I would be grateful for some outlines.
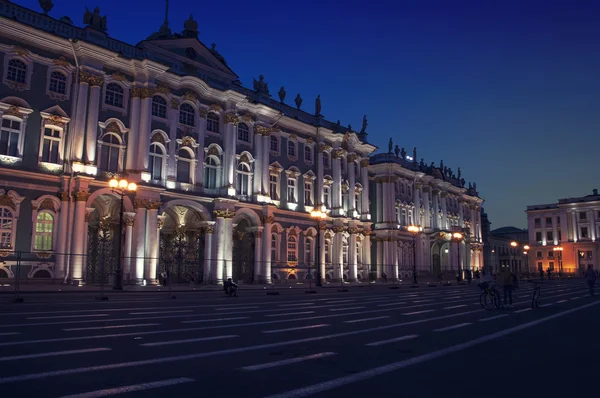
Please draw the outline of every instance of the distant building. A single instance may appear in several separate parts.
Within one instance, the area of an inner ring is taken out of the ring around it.
[[[529,239],[531,248],[530,260],[535,261],[536,270],[542,269],[546,271],[548,269],[570,273],[584,270],[588,265],[592,265],[595,270],[599,269],[598,262],[599,247],[598,240],[600,233],[600,196],[596,188],[591,195],[573,198],[559,199],[557,203],[527,206]]]
[[[531,265],[526,254],[528,242],[528,231],[510,226],[491,230],[491,223],[487,215],[482,209],[481,217],[483,244],[483,260],[486,267],[496,274],[503,266],[509,266],[513,272],[522,273],[531,272]],[[516,246],[511,245],[514,242]]]

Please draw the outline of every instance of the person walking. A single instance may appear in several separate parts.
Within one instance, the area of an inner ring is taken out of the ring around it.
[[[596,278],[597,278],[596,272],[593,269],[591,264],[587,266],[589,267],[588,268],[585,273],[585,278],[587,281],[589,289],[590,295],[593,297],[595,293],[594,291]]]
[[[504,295],[504,306],[508,308],[512,308],[513,306],[512,299],[513,283],[513,276],[510,271],[509,267],[504,267],[501,271],[498,279],[499,279],[500,283],[503,287]]]

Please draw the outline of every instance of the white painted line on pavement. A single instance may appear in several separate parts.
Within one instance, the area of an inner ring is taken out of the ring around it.
[[[421,303],[435,301],[432,299],[428,299],[426,300],[417,300],[411,301],[414,303]]]
[[[549,321],[589,307],[600,304],[600,300],[595,302],[572,309],[557,313],[548,317],[539,319],[475,339],[436,351],[379,367],[366,370],[362,372],[319,383],[309,386],[266,397],[264,398],[298,398],[325,392],[337,388],[399,370],[414,365],[429,361],[485,343]]]
[[[521,313],[533,310],[530,308],[524,308],[526,309],[516,310],[518,311],[513,311],[513,313]]]
[[[219,308],[215,308],[215,310],[238,310],[255,309],[260,307],[255,306],[251,306],[249,307],[243,307],[229,308],[223,307]]]
[[[314,311],[303,311],[305,312],[287,313],[280,314],[276,314],[264,315],[267,317],[272,317],[289,316],[306,314],[311,314],[316,312]]]
[[[327,301],[326,304],[343,303],[355,301],[354,299],[349,299],[351,300],[339,300],[331,301]]]
[[[406,315],[406,316],[419,314],[431,312],[436,311],[434,310],[421,310],[423,311],[418,311],[406,313],[400,314],[402,315]]]
[[[301,327],[290,328],[273,330],[263,331],[261,332],[267,334],[284,332],[300,330],[311,329],[324,327],[331,326],[328,324],[318,324],[316,325],[312,325]]]
[[[314,303],[315,302],[310,302],[308,303],[302,303],[284,304],[280,304],[277,306],[282,307],[293,307],[298,306],[313,305]]]
[[[186,324],[189,323],[206,323],[211,322],[226,321],[235,320],[248,319],[251,317],[233,317],[229,318],[222,318],[214,319],[198,320],[182,321],[180,322]]]
[[[367,308],[364,306],[361,306],[357,307],[351,307],[341,308],[333,309],[329,309],[329,311],[342,311],[358,309]]]
[[[179,313],[190,312],[194,312],[194,310],[177,310],[173,311],[162,311],[142,312],[131,312],[128,314],[133,315],[150,315],[163,314],[168,313],[166,314]]]
[[[148,390],[156,388],[181,384],[195,381],[194,379],[186,378],[178,378],[174,379],[171,379],[134,385],[132,385],[114,388],[100,390],[84,393],[66,396],[61,398],[97,398],[134,392]]]
[[[128,328],[137,327],[141,327],[156,326],[161,325],[158,323],[149,323],[145,324],[137,324],[123,325],[101,326],[90,327],[76,328],[68,328],[62,330],[64,331],[81,331],[92,330],[113,329]]]
[[[467,305],[468,304],[464,304],[460,305],[454,305],[456,306],[445,307],[443,308],[444,310],[449,309],[453,309],[457,308],[466,307]]]
[[[463,323],[455,325],[437,329],[434,329],[435,332],[443,332],[452,330],[464,327],[472,324],[473,323],[465,322],[467,323]]]
[[[89,315],[79,315],[59,316],[51,316],[39,317],[35,317],[25,318],[28,320],[32,320],[53,319],[72,318],[93,317],[100,317],[109,316],[109,314],[91,314]]]
[[[346,323],[357,323],[369,321],[374,320],[385,319],[390,317],[388,316],[379,316],[381,317],[377,317],[360,319],[345,321],[343,322]]]
[[[445,299],[457,299],[463,297],[461,296],[454,296],[450,297],[445,297]]]
[[[21,333],[19,332],[7,332],[5,333],[0,333],[0,336],[4,336],[17,335]]]
[[[249,371],[253,371],[271,368],[285,365],[297,363],[309,360],[318,359],[334,355],[337,353],[331,352],[324,352],[320,353],[301,357],[292,358],[284,360],[277,361],[256,365],[242,367],[241,370]]]
[[[111,351],[111,348],[94,348],[90,349],[84,349],[76,350],[60,351],[43,353],[35,354],[14,356],[0,357],[0,362],[16,360],[29,359],[39,358],[44,357],[58,356],[67,355],[97,352]]]
[[[408,335],[396,338],[369,343],[365,344],[367,346],[377,346],[400,341],[412,339],[419,337],[419,335],[414,334],[416,335]]]
[[[145,343],[139,345],[141,346],[149,347],[169,345],[180,344],[195,342],[209,341],[225,339],[240,337],[237,335],[223,335],[221,336],[216,336],[200,338],[188,339],[179,340],[161,341],[163,342]]]
[[[575,296],[577,297],[573,297],[569,300],[574,300],[579,299],[582,297],[580,296]]]
[[[556,302],[557,304],[560,303],[566,302],[569,300],[564,299],[562,300],[560,300]]]
[[[541,307],[549,307],[554,305],[551,303],[546,303],[548,304],[543,304],[539,306]]]
[[[379,304],[376,306],[380,307],[383,307],[399,305],[406,304],[406,302],[395,302],[393,303]]]
[[[496,316],[483,318],[478,321],[483,322],[484,322],[493,320],[503,318],[508,316],[508,314],[501,314],[503,315],[498,315]]]

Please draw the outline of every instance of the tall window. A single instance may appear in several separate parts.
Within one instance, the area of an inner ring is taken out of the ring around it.
[[[35,233],[34,250],[47,251],[51,251],[53,248],[53,224],[54,218],[50,212],[44,211],[37,214],[35,229]]]
[[[219,117],[216,113],[212,112],[209,112],[207,116],[207,120],[206,129],[211,132],[218,133],[219,131]]]
[[[290,140],[288,140],[288,153],[287,151],[288,156],[292,157],[296,157],[296,144],[294,141]]]
[[[189,104],[185,103],[180,106],[179,113],[179,123],[188,126],[195,126],[195,113],[194,108]]]
[[[45,127],[44,132],[41,162],[59,164],[59,150],[61,139],[61,131],[57,129]]]
[[[0,207],[0,248],[10,248],[12,244],[13,219],[13,215],[11,209],[7,207]]]
[[[238,123],[238,140],[245,142],[250,142],[248,126],[244,123]]]
[[[276,136],[271,136],[270,139],[270,150],[274,152],[278,152],[279,150],[279,144],[278,137]]]
[[[304,158],[305,162],[312,162],[312,147],[305,145],[304,148]]]
[[[324,186],[323,189],[323,205],[328,209],[331,207],[330,202],[330,187],[328,186]]]
[[[294,178],[288,178],[287,191],[287,199],[288,203],[296,203],[296,179]]]
[[[359,204],[360,194],[357,192],[355,192],[354,197],[354,209],[358,212],[359,208],[360,210]]]
[[[277,261],[279,260],[278,255],[279,255],[279,251],[277,245],[278,239],[278,235],[275,233],[273,233],[271,239],[271,260],[273,261]]]
[[[349,249],[347,241],[344,241],[342,247],[342,263],[344,264],[348,264],[348,249]]]
[[[342,209],[346,210],[347,208],[348,210],[348,197],[349,193],[348,190],[346,190],[342,192]]]
[[[102,139],[102,144],[101,146],[99,163],[102,170],[112,172],[119,172],[119,164],[120,142],[118,138],[113,134],[106,134]]]
[[[291,235],[288,239],[287,246],[287,261],[290,262],[297,262],[297,242],[295,237]]]
[[[304,246],[305,252],[304,256],[304,261],[311,264],[314,263],[314,259],[312,253],[312,245],[313,241],[311,238],[307,238],[306,237]]]
[[[66,94],[66,76],[61,72],[55,71],[51,73],[50,78],[49,91],[59,94]]]
[[[269,188],[270,196],[271,200],[278,200],[278,190],[277,192],[278,184],[278,176],[271,173],[270,177]]]
[[[2,120],[2,126],[0,132],[0,154],[10,156],[19,156],[19,143],[21,131],[22,121],[4,117]]]
[[[312,182],[309,181],[304,183],[304,205],[307,206],[311,206],[313,202],[312,195]]]
[[[167,116],[167,103],[165,99],[163,97],[159,96],[154,96],[152,99],[152,116],[155,116],[161,118],[166,118]]]
[[[150,145],[149,158],[149,165],[148,169],[152,180],[161,180],[165,154],[162,148],[159,144],[154,143]]]
[[[26,83],[26,75],[27,65],[23,62],[17,59],[13,59],[8,62],[7,80],[18,83]]]
[[[238,167],[237,174],[238,172],[237,181],[237,195],[249,195],[250,191],[249,187],[250,179],[250,173],[251,175],[250,167],[245,163],[240,163]]]
[[[105,104],[116,107],[123,108],[123,97],[124,99],[123,88],[119,84],[113,83],[109,83],[106,88],[105,99]]]
[[[192,157],[189,151],[185,149],[180,149],[178,154],[177,163],[177,181],[184,183],[191,183],[191,171]]]
[[[220,165],[216,157],[212,156],[209,156],[206,161],[205,168],[205,176],[204,183],[206,188],[211,189],[217,189],[217,171]]]

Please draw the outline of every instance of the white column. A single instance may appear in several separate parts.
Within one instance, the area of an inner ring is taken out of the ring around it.
[[[99,103],[101,88],[96,85],[91,85],[87,119],[86,138],[86,159],[89,164],[94,164],[96,159],[96,149],[98,125]]]
[[[139,130],[137,139],[138,147],[136,148],[138,157],[137,166],[137,170],[143,171],[148,169],[149,155],[149,140],[151,132],[151,121],[152,115],[151,113],[152,97],[150,92],[144,91],[142,94],[140,115]],[[155,280],[155,277],[151,278]]]
[[[137,168],[138,155],[137,154],[139,146],[138,142],[140,117],[140,88],[132,88],[131,93],[132,97],[130,111],[129,130],[127,133],[127,147],[126,170],[136,170]]]
[[[442,210],[442,224],[441,229],[446,230],[447,228],[448,223],[447,214],[447,195],[445,192],[441,194]]]
[[[354,216],[354,212],[358,210],[355,207],[355,187],[356,183],[355,168],[355,161],[359,155],[353,154],[348,156],[347,171],[348,169],[348,182],[349,186],[348,197],[348,211],[347,213],[348,217],[353,218]]]
[[[69,199],[68,192],[61,192],[61,205],[59,211],[59,216],[57,232],[56,253],[57,251],[56,260],[55,278],[59,279],[63,279],[65,275],[67,261],[68,255],[66,255],[67,251],[67,242],[68,236],[67,232],[68,228],[68,222],[70,202]]]
[[[342,242],[343,233],[341,232],[343,229],[342,227],[334,228],[335,234],[334,238],[334,242],[332,254],[332,260],[334,272],[334,279],[339,280],[343,277],[343,240]]]
[[[144,273],[144,278],[149,281],[154,281],[157,277],[157,267],[159,252],[158,210],[160,203],[153,202],[149,204],[147,212],[146,241],[147,242],[145,255],[146,259]]]
[[[133,259],[131,264],[135,264],[132,270],[133,278],[136,283],[140,285],[144,277],[144,271],[146,259],[145,257],[146,217],[147,210],[146,209],[147,201],[136,200],[135,203],[136,211],[134,227],[132,231],[133,238],[132,251],[131,251]]]
[[[262,255],[263,262],[260,266],[260,270],[258,280],[262,283],[271,283],[271,250],[272,230],[271,217],[263,217],[263,242],[262,246],[263,252],[263,257]]]
[[[254,190],[254,196],[263,194],[262,186],[263,180],[262,173],[263,175],[263,169],[262,164],[264,155],[263,152],[262,137],[259,133],[257,129],[254,129],[254,143],[253,141],[255,151],[254,155],[256,160],[254,166],[254,175],[253,182]]]
[[[481,209],[480,207],[476,207],[476,215],[477,223],[476,230],[477,240],[480,242],[482,242],[482,230],[481,213]]]
[[[262,133],[263,154],[262,165],[263,189],[263,193],[265,196],[269,196],[269,191],[270,185],[269,187],[270,173],[269,169],[270,161],[270,133],[267,131]],[[270,280],[271,277],[270,272],[267,276]]]
[[[323,154],[324,146],[321,144],[318,145],[317,164],[317,175],[314,188],[316,193],[315,204],[319,206],[323,206],[323,197],[324,165],[324,152]]]
[[[423,190],[423,200],[424,212],[423,227],[426,228],[431,228],[430,210],[429,193],[429,187],[424,187]]]
[[[361,162],[361,185],[363,186],[363,190],[361,194],[361,203],[362,201],[361,211],[363,216],[360,218],[363,220],[369,220],[370,211],[369,200],[370,200],[369,193],[369,184],[368,171],[369,159],[362,159]]]
[[[415,208],[413,214],[413,220],[414,224],[418,226],[422,226],[420,211],[421,207],[421,201],[420,194],[421,186],[420,184],[415,182],[414,187],[414,204]]]
[[[587,217],[589,224],[589,235],[592,241],[596,241],[596,231],[595,224],[594,211],[588,211],[587,213]],[[555,241],[556,239],[556,232],[555,217],[553,217],[553,226],[555,229]]]
[[[573,241],[576,242],[579,240],[579,234],[577,220],[577,214],[576,210],[571,212],[572,216],[572,226],[573,230],[572,233],[573,237]]]
[[[214,230],[214,225],[207,225],[204,230],[205,234],[204,261],[204,270],[203,283],[214,283],[216,279],[214,268],[213,254],[214,252],[213,238]]]
[[[476,210],[475,206],[469,205],[471,222],[470,229],[470,233],[472,237],[476,238],[476,222],[477,224]]]
[[[224,259],[226,266],[226,278],[232,278],[232,269],[233,265],[232,260],[233,238],[233,225],[231,216],[224,218],[223,226],[224,248]]]
[[[376,237],[375,244],[376,242],[376,268],[377,278],[379,281],[382,277],[383,267],[383,242],[382,242],[380,237]]]
[[[434,191],[432,192],[433,196],[433,213],[434,211],[433,223],[432,227],[435,229],[441,229],[438,217],[440,208],[439,207],[439,191]]]
[[[228,187],[235,187],[235,173],[236,137],[237,123],[238,119],[235,113],[229,113],[224,116],[225,127],[224,125],[224,132],[225,136],[224,139],[225,143],[224,154],[224,168],[225,174],[224,181],[224,185]]]
[[[205,154],[204,147],[205,149],[206,126],[206,119],[203,117],[204,113],[199,111],[198,124],[198,131],[197,142],[198,146],[197,151],[197,159],[195,167],[194,181],[197,186],[204,186],[204,173],[203,171],[205,158]]]
[[[353,229],[350,230],[348,253],[349,277],[349,281],[354,282],[357,280],[357,249],[356,251],[357,243],[357,235],[356,237],[357,230]],[[355,167],[351,163],[350,166]]]
[[[342,180],[341,171],[341,156],[343,151],[338,149],[332,152],[333,168],[333,184],[331,193],[332,197],[332,203],[333,215],[342,215],[342,193],[341,184]]]
[[[85,131],[85,123],[87,111],[88,93],[88,79],[83,77],[89,75],[81,73],[77,99],[77,111],[74,122],[73,128],[71,132],[73,135],[73,145],[74,161],[82,162],[83,158],[84,143]]]
[[[254,231],[255,243],[255,255],[254,278],[254,283],[263,283],[260,279],[260,272],[264,269],[263,265],[262,256],[263,251],[262,250],[262,243],[263,239],[262,237],[263,231],[263,227],[257,227],[257,231]]]
[[[561,240],[564,241],[568,241],[569,239],[569,235],[568,222],[567,213],[563,211],[563,212],[560,213],[559,218],[559,223],[561,234]],[[533,242],[535,238],[535,233],[533,232],[532,235],[533,235],[533,239],[530,238],[530,242]],[[533,231],[534,230],[532,226],[531,231]]]
[[[383,222],[384,218],[383,194],[383,190],[382,183],[380,182],[376,182],[376,199],[375,197],[376,203],[376,222],[379,223]]]
[[[132,278],[131,266],[132,262],[132,247],[133,239],[132,235],[134,222],[135,213],[124,213],[125,233],[124,239],[123,260],[123,280],[129,282]]]
[[[460,200],[458,201],[459,213],[459,226],[462,228],[464,228],[464,203]]]
[[[73,224],[72,248],[71,275],[71,279],[74,281],[82,281],[83,277],[83,268],[85,263],[84,250],[88,234],[85,227],[86,202],[89,195],[87,192],[80,191],[75,193],[75,208]]]
[[[370,236],[369,234],[365,234],[363,239],[362,248],[362,262],[364,268],[365,266],[370,274],[371,268],[371,247]],[[368,275],[366,275],[367,280],[368,282]]]

